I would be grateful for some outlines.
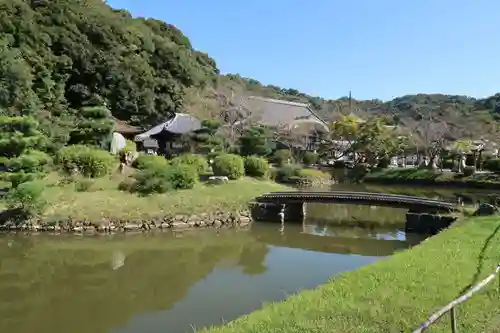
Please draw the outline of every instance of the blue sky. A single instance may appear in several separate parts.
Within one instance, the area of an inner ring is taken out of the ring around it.
[[[462,94],[479,97],[500,93],[500,0],[264,0],[240,1],[218,0],[107,0],[112,7],[128,9],[134,16],[153,17],[175,25],[187,35],[196,49],[206,52],[215,59],[222,73],[234,73],[253,78],[264,84],[272,84],[327,98],[336,98],[347,95],[350,89],[355,98],[364,99],[378,98],[385,100],[411,93],[439,93]]]

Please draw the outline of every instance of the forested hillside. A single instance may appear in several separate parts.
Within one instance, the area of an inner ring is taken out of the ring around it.
[[[224,99],[232,95],[257,95],[309,103],[327,121],[341,114],[354,113],[363,117],[384,116],[388,123],[404,124],[407,119],[417,120],[432,113],[433,118],[451,124],[468,136],[478,129],[496,131],[497,121],[500,117],[500,94],[481,100],[460,96],[422,94],[405,96],[386,102],[375,100],[362,101],[354,99],[350,103],[347,97],[331,101],[306,95],[294,89],[284,89],[274,86],[265,86],[253,79],[246,79],[236,75],[220,75],[214,60],[205,53],[195,50],[186,36],[172,25],[153,19],[133,18],[127,11],[111,9],[103,0],[1,0],[0,9],[0,113],[7,115],[34,115],[41,124],[41,129],[63,143],[79,118],[82,108],[93,106],[106,106],[115,117],[135,125],[145,126],[163,120],[169,113],[184,111],[206,119],[218,114]]]

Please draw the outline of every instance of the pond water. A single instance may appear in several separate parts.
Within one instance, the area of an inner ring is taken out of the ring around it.
[[[286,224],[283,230],[279,224],[255,223],[247,230],[195,230],[179,232],[166,232],[86,236],[66,235],[24,235],[0,234],[0,332],[25,333],[90,333],[160,333],[193,332],[193,328],[209,325],[218,325],[260,308],[264,302],[281,300],[300,290],[314,287],[327,281],[331,276],[369,264],[419,243],[424,237],[404,234],[404,210],[348,205],[311,205],[308,209],[308,222],[304,225]],[[399,226],[387,229],[344,227],[335,227],[327,221],[372,220],[380,222],[401,222]],[[372,188],[363,188],[367,191],[377,191]]]

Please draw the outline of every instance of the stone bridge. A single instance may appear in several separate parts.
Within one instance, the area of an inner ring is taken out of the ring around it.
[[[442,213],[447,214],[457,211],[456,204],[448,202],[426,198],[413,196],[378,193],[343,191],[319,192],[300,191],[294,192],[274,192],[262,195],[256,198],[252,208],[252,215],[255,220],[280,221],[303,221],[306,216],[306,203],[310,202],[319,203],[328,203],[351,204],[377,206],[386,206],[398,208],[408,209],[406,225],[406,231],[411,232],[434,233],[451,224],[456,218],[449,215],[441,216]]]

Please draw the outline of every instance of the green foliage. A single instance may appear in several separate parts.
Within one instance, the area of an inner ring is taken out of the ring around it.
[[[6,201],[9,208],[19,210],[19,215],[15,217],[21,220],[26,220],[34,217],[43,212],[46,205],[46,201],[42,197],[44,189],[44,183],[33,181],[29,181],[21,184],[15,188],[9,191],[6,197]]]
[[[166,168],[169,164],[168,160],[161,156],[152,155],[144,154],[140,154],[137,159],[133,162],[133,167],[139,170],[144,170],[154,168]]]
[[[102,148],[107,149],[111,139],[114,127],[114,122],[111,118],[111,113],[106,107],[82,107],[79,112],[76,122],[76,128],[70,133],[70,144],[75,144],[90,145]]]
[[[249,176],[259,178],[265,178],[268,176],[269,172],[269,165],[268,161],[264,158],[263,158],[256,156],[249,156],[247,157],[246,157],[244,162],[245,170],[246,175]]]
[[[184,154],[174,158],[170,161],[170,164],[175,166],[182,165],[188,165],[194,167],[198,174],[201,174],[207,171],[209,167],[208,164],[207,160],[204,156],[192,154]]]
[[[263,156],[270,154],[274,147],[274,146],[271,134],[269,130],[265,128],[257,126],[253,126],[245,131],[239,140],[240,150],[240,154],[244,156],[248,156],[252,155]]]
[[[281,149],[274,152],[272,160],[273,160],[273,162],[281,166],[282,165],[286,164],[290,161],[292,160],[292,153],[287,149]]]
[[[322,180],[330,180],[332,176],[328,173],[324,172],[320,170],[312,169],[299,169],[297,173],[297,176],[302,179],[309,180],[307,181]]]
[[[221,154],[214,158],[214,161],[212,166],[214,175],[219,176],[226,176],[230,179],[237,179],[241,177],[245,174],[244,161],[242,157],[237,155],[231,154]]]
[[[85,192],[89,191],[92,186],[93,186],[94,182],[92,179],[86,178],[80,178],[82,179],[77,179],[75,183],[75,190],[78,192]]]
[[[500,159],[496,158],[491,158],[493,159],[489,159],[484,162],[483,167],[486,170],[491,171],[496,173],[500,173]]]
[[[286,164],[279,168],[275,171],[274,179],[278,182],[289,182],[295,179],[296,178],[297,180],[300,175],[300,171],[303,169],[298,165],[290,164]]]
[[[477,169],[473,166],[466,166],[463,171],[464,175],[464,176],[469,177],[475,174],[476,170]]]
[[[314,152],[306,151],[303,155],[302,160],[304,164],[304,165],[308,166],[316,164],[318,161],[319,156],[318,154]]]
[[[14,117],[0,116],[0,163],[6,172],[2,173],[0,178],[7,181],[11,182],[11,187],[15,187],[24,182],[36,179],[42,176],[46,166],[50,163],[50,157],[44,153],[34,150],[40,147],[44,139],[43,135],[38,130],[38,123],[32,117]]]
[[[56,162],[65,173],[72,174],[78,174],[85,177],[98,178],[110,173],[116,164],[115,158],[109,153],[100,149],[81,145],[74,145],[65,147],[59,151],[56,157]]]
[[[380,158],[377,165],[378,168],[388,168],[390,164],[390,158],[386,156]]]
[[[148,195],[156,193],[164,193],[171,190],[178,189],[192,189],[198,180],[198,174],[196,170],[193,166],[180,164],[166,167],[151,167],[138,172],[133,177],[135,178],[135,182],[131,183],[129,181],[120,183],[120,190],[128,189],[133,192],[136,192],[142,195]]]

